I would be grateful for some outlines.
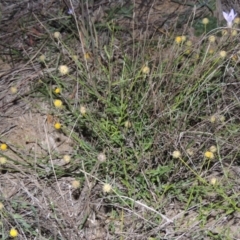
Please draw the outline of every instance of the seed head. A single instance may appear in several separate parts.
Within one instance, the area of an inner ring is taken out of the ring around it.
[[[212,145],[209,149],[209,151],[213,153],[217,152],[217,147],[213,145],[213,147]]]
[[[103,153],[99,153],[97,157],[98,161],[101,162],[101,163],[106,161],[106,155]]]
[[[214,115],[212,115],[209,120],[211,123],[215,123],[216,121],[216,116]]]
[[[55,39],[59,39],[61,37],[61,33],[59,32],[54,32],[53,36]]]
[[[130,121],[125,121],[124,125],[126,129],[127,128],[131,128],[132,125]]]
[[[175,152],[174,150],[172,154],[173,158],[180,158],[181,156],[181,152],[177,150]]]
[[[61,75],[65,75],[69,73],[69,69],[68,66],[64,65],[60,65],[58,69]]]
[[[223,50],[221,51],[220,51],[219,55],[221,58],[225,58],[227,56],[227,52]]]
[[[7,162],[7,159],[4,157],[0,157],[0,164],[3,165]]]
[[[206,25],[209,23],[209,19],[207,18],[203,18],[202,21],[203,24]]]
[[[43,53],[39,58],[40,63],[41,62],[44,62],[46,59],[46,57]]]
[[[84,116],[86,113],[87,112],[86,107],[81,105],[80,108],[80,113]]]
[[[110,184],[106,183],[104,184],[102,189],[104,193],[108,193],[112,190],[112,186]]]
[[[17,87],[13,86],[10,88],[11,95],[12,94],[16,94],[18,90]]]
[[[192,45],[192,41],[188,40],[185,44],[187,45],[185,46],[191,47]]]
[[[69,155],[65,155],[64,154],[63,159],[65,163],[69,163],[71,159],[71,156]]]
[[[214,178],[211,178],[210,182],[212,185],[216,185],[217,181],[217,178],[213,177]]]
[[[76,189],[80,187],[80,181],[76,180],[72,181],[72,186],[75,190]]]
[[[143,72],[141,73],[148,74],[150,73],[150,68],[148,66],[144,65],[141,70]]]
[[[223,124],[225,121],[226,120],[224,115],[219,115],[219,119]]]
[[[210,35],[208,38],[208,39],[210,43],[214,43],[216,41],[216,37],[214,35]]]

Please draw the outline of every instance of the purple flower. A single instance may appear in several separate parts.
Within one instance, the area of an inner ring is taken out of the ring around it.
[[[229,13],[227,13],[223,11],[223,15],[225,19],[227,21],[227,25],[230,29],[231,27],[232,29],[233,21],[237,15],[238,14],[233,12],[235,11],[232,9],[231,10]]]
[[[72,9],[68,9],[68,10],[67,14],[72,15],[73,14],[73,10]]]

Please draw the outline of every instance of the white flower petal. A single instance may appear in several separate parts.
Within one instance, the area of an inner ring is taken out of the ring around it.
[[[228,20],[228,15],[229,17],[228,13],[227,13],[223,11],[223,17],[224,17],[227,22]]]

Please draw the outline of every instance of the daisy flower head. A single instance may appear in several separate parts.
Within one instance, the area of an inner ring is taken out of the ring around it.
[[[208,159],[214,159],[214,154],[212,152],[208,151],[207,150],[204,154],[204,156]]]
[[[181,36],[177,36],[176,38],[175,36],[175,43],[179,44],[182,43],[182,37]]]
[[[55,101],[53,102],[55,107],[57,108],[61,108],[63,104],[63,102],[59,99],[55,99],[57,100],[53,100]]]
[[[18,236],[18,232],[15,228],[11,228],[9,234],[11,238],[16,238]]]
[[[8,147],[7,144],[3,143],[1,145],[0,143],[0,148],[2,151],[6,151]]]
[[[228,13],[223,11],[223,16],[227,22],[227,26],[230,28],[232,28],[234,19],[236,18],[237,14],[237,12],[236,14],[232,8],[231,11]]]
[[[61,93],[61,89],[58,87],[54,89],[54,93],[58,94]]]
[[[61,128],[61,124],[58,122],[57,121],[54,125],[54,128],[58,130]]]

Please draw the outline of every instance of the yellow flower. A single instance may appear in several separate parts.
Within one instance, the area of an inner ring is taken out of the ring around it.
[[[212,145],[209,149],[209,151],[213,153],[217,152],[217,147],[213,145],[213,147]]]
[[[8,147],[7,144],[3,143],[0,145],[0,149],[3,151],[7,150]]]
[[[59,39],[61,37],[61,33],[59,32],[54,32],[53,36],[55,39]]]
[[[64,154],[63,159],[65,163],[69,163],[71,159],[71,156],[69,155],[65,155]]]
[[[106,160],[106,155],[103,153],[99,153],[97,157],[98,161],[101,162],[105,162]]]
[[[102,189],[104,193],[108,193],[112,190],[112,186],[110,184],[106,183],[104,184]]]
[[[210,151],[206,151],[204,154],[205,157],[209,159],[213,159],[214,158],[214,154],[211,152]]]
[[[221,51],[220,51],[219,55],[221,58],[225,58],[227,56],[227,52],[223,50]]]
[[[150,68],[148,66],[144,65],[141,70],[143,72],[141,73],[148,74],[150,73]]]
[[[10,237],[14,238],[18,236],[18,232],[15,228],[11,228],[11,229],[9,233]]]
[[[206,25],[209,23],[209,19],[207,18],[203,18],[202,21],[203,24]]]
[[[0,157],[0,164],[4,165],[7,161],[8,160],[4,157]]]
[[[56,130],[57,128],[57,130],[61,128],[61,124],[58,122],[56,122],[54,126]]]
[[[86,113],[86,107],[81,105],[80,108],[80,113],[84,116]]]
[[[175,38],[175,42],[178,44],[180,44],[182,41],[182,37],[180,36],[178,36]]]
[[[57,87],[54,91],[54,93],[59,94],[61,91],[61,89]]]
[[[210,35],[208,38],[208,39],[210,43],[214,43],[216,41],[216,37],[214,35]]]
[[[80,181],[76,180],[75,180],[73,181],[72,182],[72,187],[76,189],[80,187]]]
[[[57,108],[61,108],[63,103],[62,102],[61,100],[57,99],[55,100],[54,101],[54,106]]]
[[[69,68],[65,65],[60,65],[58,69],[61,75],[65,75],[69,73]]]
[[[175,152],[174,150],[172,154],[173,158],[180,158],[181,156],[181,152],[177,150]]]

